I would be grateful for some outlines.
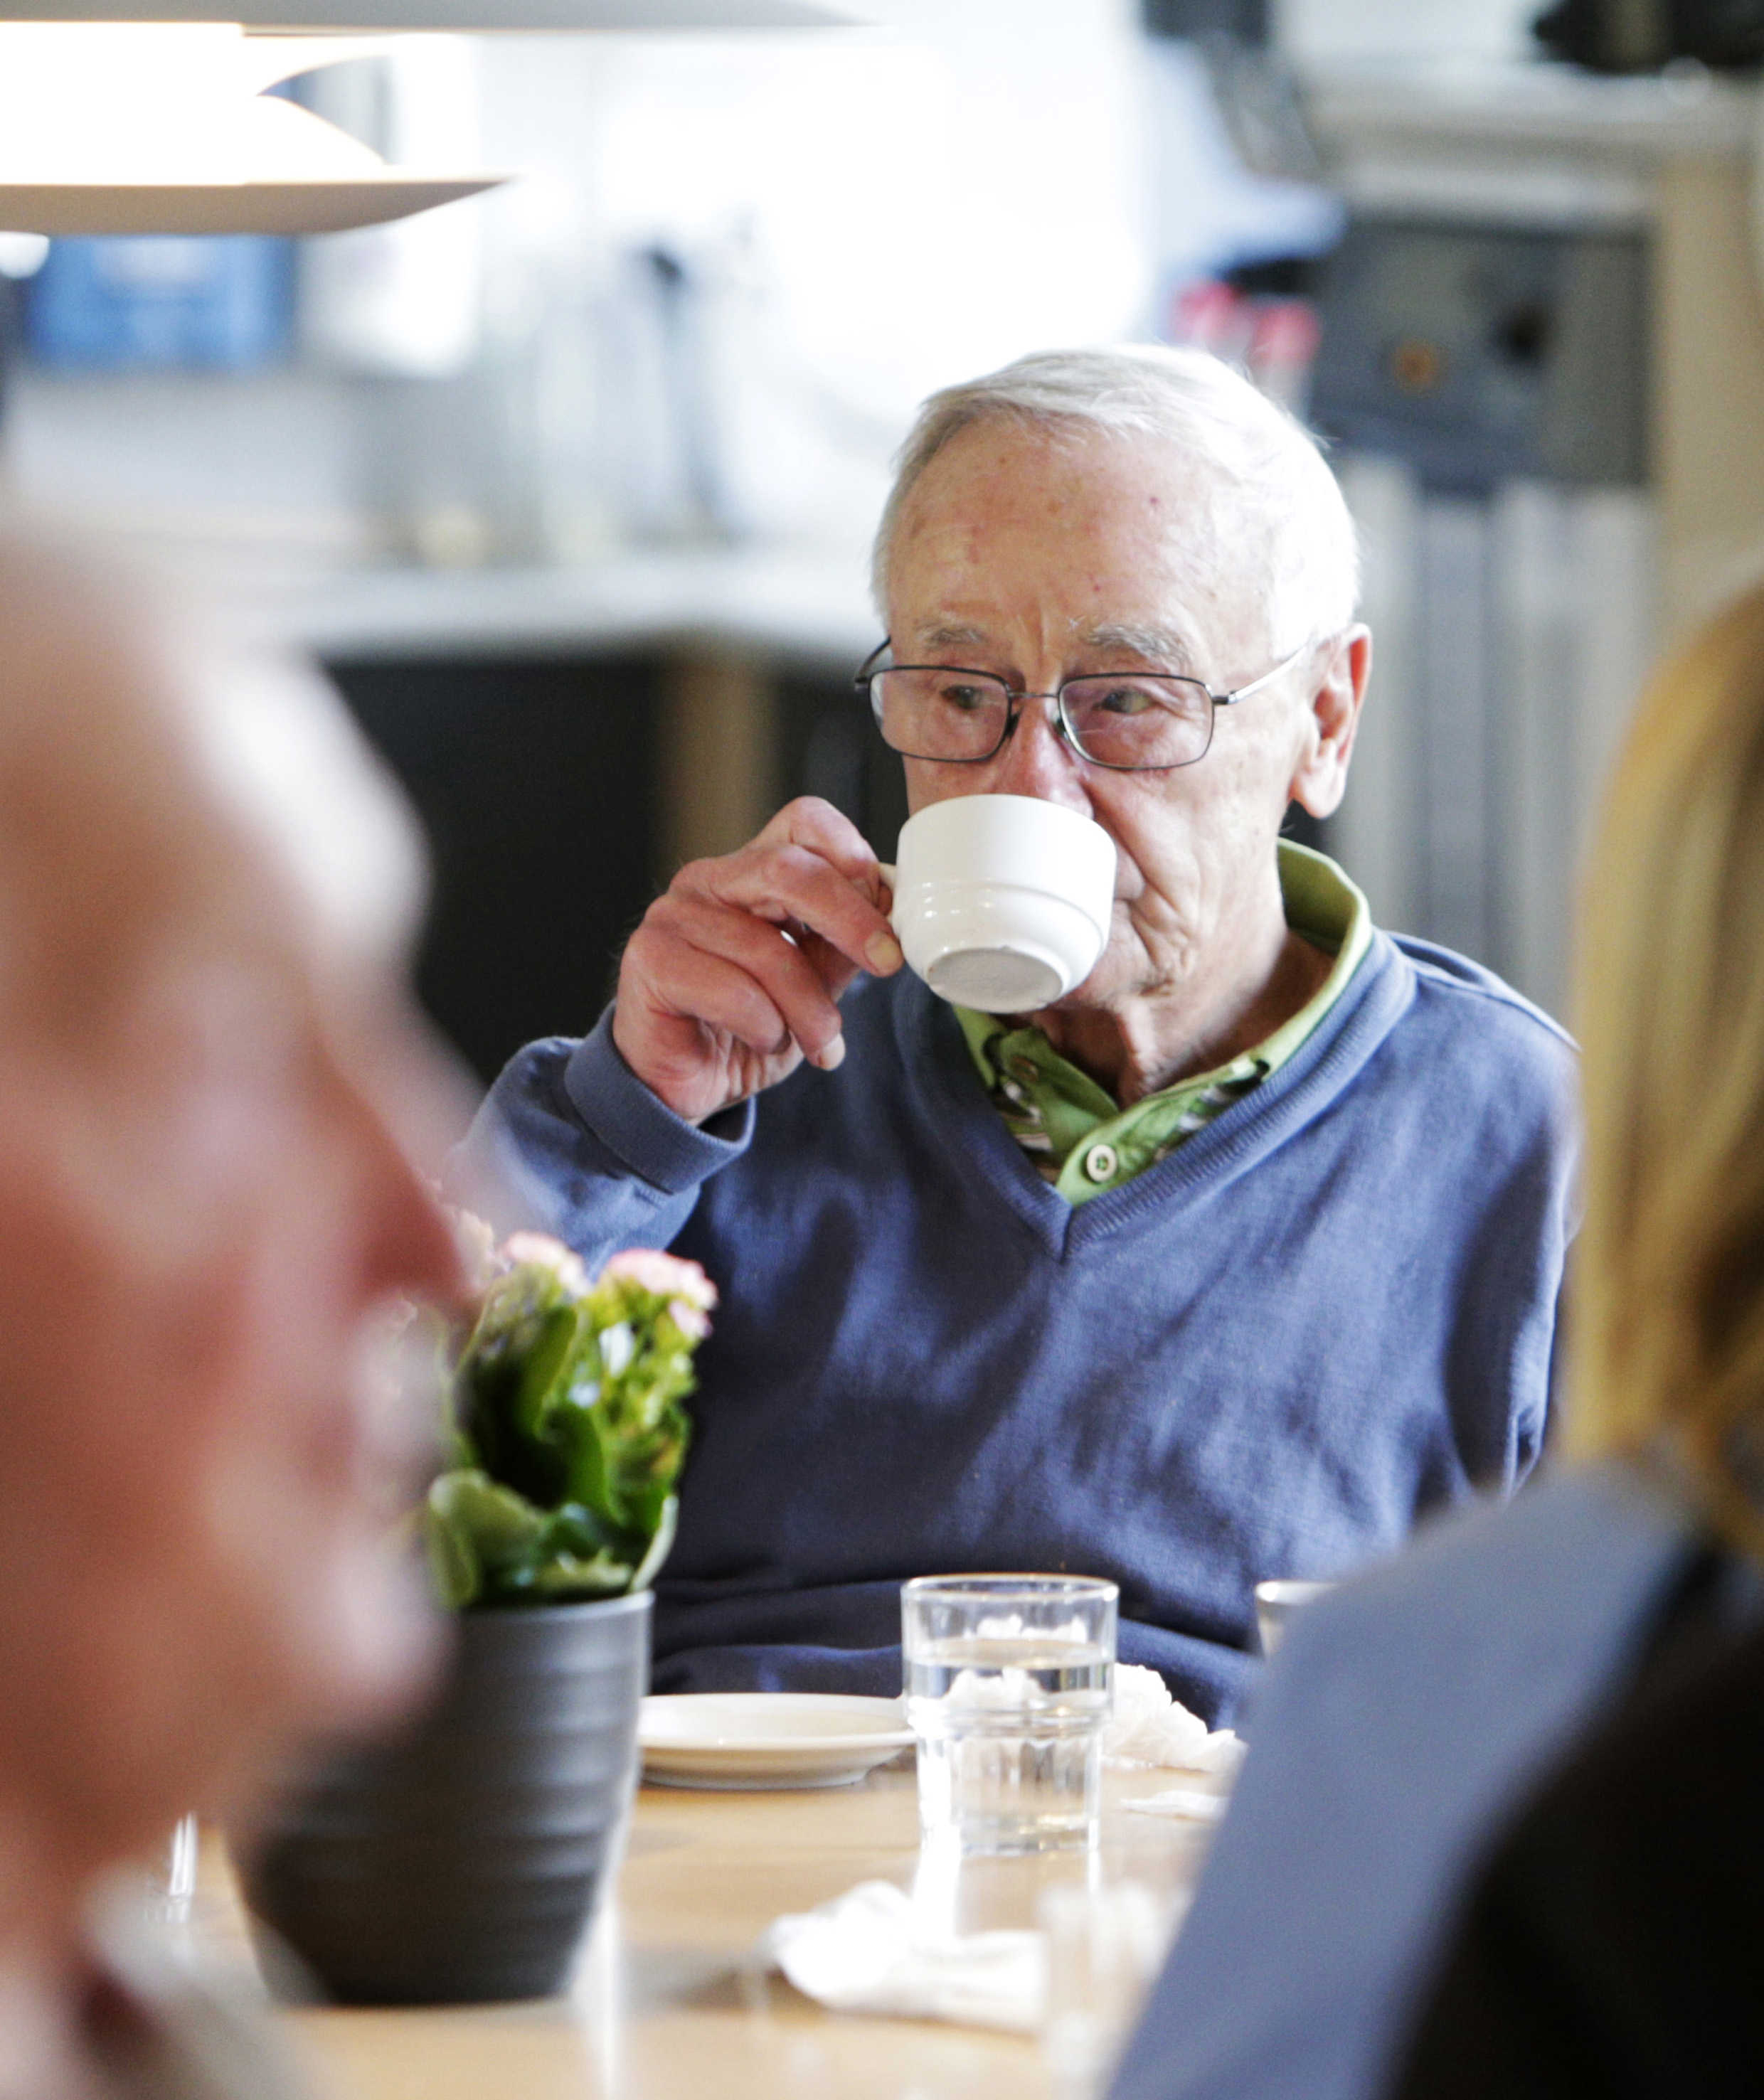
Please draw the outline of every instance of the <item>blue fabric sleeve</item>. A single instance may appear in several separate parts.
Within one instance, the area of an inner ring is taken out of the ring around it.
[[[626,1246],[669,1246],[691,1215],[705,1180],[745,1154],[752,1136],[755,1109],[750,1099],[697,1127],[677,1116],[630,1069],[612,1040],[611,1008],[583,1039],[547,1039],[522,1049],[499,1076],[449,1167],[449,1195],[489,1218],[500,1234],[524,1228],[549,1231],[577,1251],[592,1269]]]
[[[1252,1749],[1189,1914],[1118,2068],[1109,2100],[1371,2100],[1386,2091],[1417,1990],[1453,1921],[1466,1876],[1483,1846],[1587,1715],[1608,1698],[1688,1547],[1682,1514],[1627,1468],[1614,1466],[1557,1475],[1499,1511],[1483,1509],[1445,1524],[1387,1566],[1303,1609],[1269,1668],[1249,1725]]]

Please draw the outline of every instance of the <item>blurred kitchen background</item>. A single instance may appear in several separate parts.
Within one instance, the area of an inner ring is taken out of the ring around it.
[[[591,1022],[624,935],[682,859],[738,845],[789,794],[825,794],[891,854],[902,793],[849,680],[881,633],[867,598],[867,549],[893,449],[922,395],[1034,347],[1120,339],[1200,342],[1235,360],[1326,433],[1364,532],[1377,663],[1350,798],[1324,840],[1368,890],[1381,922],[1466,949],[1559,1012],[1576,854],[1611,746],[1658,645],[1749,573],[1764,541],[1764,323],[1754,194],[1764,11],[1740,0],[1565,0],[1538,41],[1538,0],[864,0],[864,28],[782,35],[431,38],[307,77],[293,91],[399,163],[519,168],[506,189],[399,224],[316,240],[0,240],[0,462],[14,491],[87,514],[218,588],[234,615],[316,650],[427,821],[439,874],[422,988],[435,1015],[484,1077],[522,1039]]]

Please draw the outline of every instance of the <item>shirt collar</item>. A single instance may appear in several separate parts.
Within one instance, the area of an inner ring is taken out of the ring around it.
[[[1191,1076],[1144,1099],[1147,1102],[1167,1101],[1251,1077],[1265,1077],[1289,1060],[1310,1036],[1346,988],[1372,941],[1369,907],[1362,891],[1331,858],[1292,840],[1278,841],[1278,869],[1284,914],[1289,928],[1336,959],[1328,977],[1307,1003],[1259,1043],[1210,1071]],[[954,1011],[979,1075],[990,1093],[1024,1085],[1096,1118],[1117,1115],[1120,1106],[1099,1084],[1060,1056],[1039,1029],[1006,1017],[956,1007]]]

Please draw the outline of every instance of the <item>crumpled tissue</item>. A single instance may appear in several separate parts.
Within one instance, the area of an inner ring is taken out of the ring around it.
[[[1218,1791],[1203,1787],[1171,1789],[1126,1802],[1125,1807],[1136,1812],[1205,1823],[1217,1822],[1225,1813],[1227,1797],[1247,1746],[1230,1730],[1209,1731],[1202,1719],[1174,1699],[1161,1676],[1149,1668],[1118,1664],[1115,1669],[1113,1710],[1103,1735],[1104,1762],[1115,1770],[1136,1771],[1162,1767],[1204,1775],[1214,1781]]]
[[[1119,1664],[1115,1668],[1113,1710],[1103,1734],[1104,1760],[1115,1770],[1164,1767],[1234,1778],[1247,1746],[1231,1730],[1209,1731],[1203,1719],[1175,1701],[1159,1674],[1148,1668]]]
[[[1173,1789],[1128,1801],[1124,1806],[1130,1811],[1212,1824],[1222,1820],[1227,1810],[1228,1796],[1192,1789]]]
[[[1020,2032],[1033,2032],[1040,2023],[1046,1989],[1045,1938],[1037,1930],[1000,1930],[961,1936],[933,1930],[910,1896],[892,1883],[871,1880],[811,1912],[779,1917],[762,1939],[760,1955],[799,1990],[833,2010],[936,2018]]]

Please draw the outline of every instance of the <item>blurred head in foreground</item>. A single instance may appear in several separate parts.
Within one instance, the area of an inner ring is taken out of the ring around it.
[[[1668,664],[1651,687],[1614,779],[1584,897],[1581,999],[1588,1150],[1586,1216],[1577,1257],[1574,1320],[1576,1373],[1568,1436],[1581,1454],[1666,1461],[1735,1544],[1764,1558],[1764,589],[1753,590]]]
[[[433,1645],[419,1588],[386,1544],[389,1511],[418,1454],[371,1346],[390,1298],[455,1288],[452,1244],[416,1165],[439,1088],[401,990],[422,868],[405,820],[323,686],[287,665],[229,657],[179,634],[116,577],[67,554],[0,535],[0,1945],[73,1934],[84,1886],[99,1867],[154,1840],[181,1811],[226,1805],[293,1733],[378,1721],[425,1678]]]

